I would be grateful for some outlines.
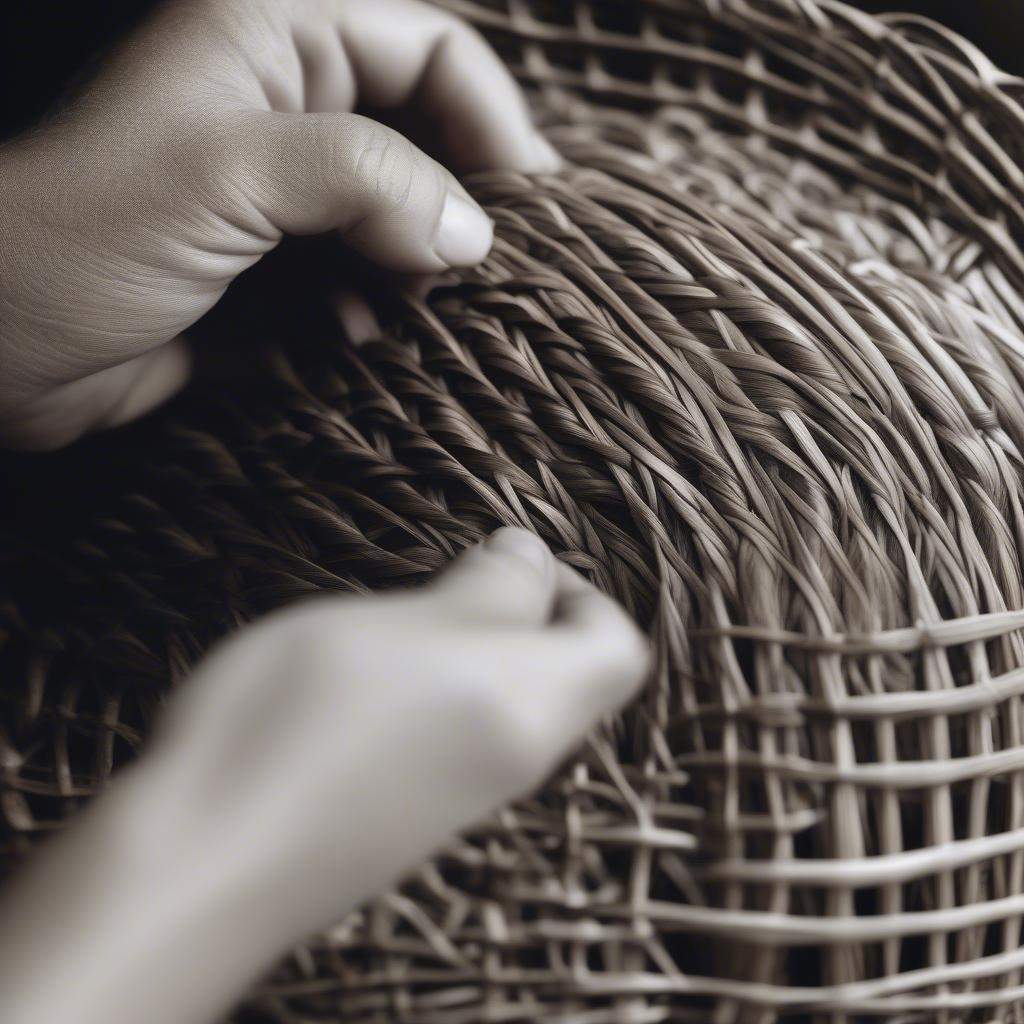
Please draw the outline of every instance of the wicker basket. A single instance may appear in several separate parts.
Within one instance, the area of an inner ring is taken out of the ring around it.
[[[965,42],[917,18],[876,19],[826,0],[644,0],[616,3],[446,0],[485,32],[528,87],[540,119],[571,165],[557,177],[481,174],[470,185],[499,225],[492,258],[423,298],[385,299],[386,337],[355,350],[342,344],[326,303],[300,320],[291,306],[232,328],[263,353],[258,372],[227,390],[199,387],[151,422],[47,460],[8,460],[3,472],[20,485],[2,524],[0,772],[5,849],[22,853],[140,745],[160,694],[224,631],[269,608],[322,589],[355,590],[416,582],[498,523],[526,524],[628,605],[654,637],[658,664],[646,693],[538,794],[466,835],[403,886],[304,946],[250,1000],[248,1013],[269,1021],[546,1022],[1024,1021],[1024,578],[1024,253],[1024,82],[1002,75]]]

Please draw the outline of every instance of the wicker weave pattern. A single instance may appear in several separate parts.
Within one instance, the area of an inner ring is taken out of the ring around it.
[[[662,124],[691,128],[698,119],[739,134],[756,133],[764,143],[915,205],[928,198],[971,225],[975,236],[1020,272],[1024,265],[1017,242],[1024,224],[1024,110],[1024,81],[999,70],[969,42],[934,23],[908,14],[875,18],[834,0],[491,0],[438,0],[439,4],[471,20],[485,32],[524,82],[562,89],[638,110]]]
[[[59,547],[42,527],[6,529],[3,668],[15,701],[0,721],[3,819],[12,850],[46,827],[141,740],[157,692],[231,625],[303,594],[415,582],[499,522],[529,525],[624,602],[652,630],[658,667],[640,703],[598,733],[545,791],[465,837],[403,887],[300,951],[253,1000],[274,1020],[547,1021],[1013,1021],[1024,1007],[1024,720],[1024,585],[1018,553],[1024,539],[1024,307],[1019,246],[1018,86],[936,29],[889,27],[835,4],[775,0],[584,5],[447,2],[480,22],[529,82],[550,134],[574,167],[539,183],[502,173],[477,177],[472,188],[497,220],[499,241],[487,265],[389,317],[388,337],[355,351],[337,345],[336,331],[267,348],[262,391],[196,401],[154,425],[153,464],[124,472],[87,523]]]

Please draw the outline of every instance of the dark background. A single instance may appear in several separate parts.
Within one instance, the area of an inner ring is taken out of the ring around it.
[[[0,138],[7,137],[31,124],[63,90],[79,68],[153,6],[153,0],[112,0],[90,3],[65,0],[11,0],[0,2]],[[912,11],[938,19],[974,40],[1003,68],[1024,73],[1024,0],[859,0],[858,6],[874,11],[898,9]]]

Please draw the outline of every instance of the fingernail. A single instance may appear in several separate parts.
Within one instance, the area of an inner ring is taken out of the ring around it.
[[[487,255],[493,243],[493,224],[482,210],[453,191],[448,191],[439,224],[435,252],[438,257],[450,266],[472,266],[481,262]]]
[[[546,545],[535,535],[526,530],[512,527],[504,527],[491,534],[485,543],[491,549],[501,554],[517,558],[526,563],[536,572],[545,578],[551,570],[552,557]]]
[[[565,165],[561,156],[544,136],[536,133],[534,143],[534,153],[536,164],[535,173],[555,173]]]

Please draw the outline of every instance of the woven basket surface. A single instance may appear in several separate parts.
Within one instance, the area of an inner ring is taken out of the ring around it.
[[[468,184],[498,224],[495,251],[481,268],[443,280],[425,299],[366,284],[384,326],[380,340],[349,346],[329,301],[332,267],[315,243],[291,254],[311,261],[314,297],[226,320],[249,368],[243,377],[202,385],[144,424],[48,458],[6,459],[0,547],[0,843],[12,864],[139,749],[161,696],[221,634],[269,609],[310,594],[416,584],[498,524],[526,525],[625,604],[652,634],[657,666],[637,704],[601,728],[541,792],[470,831],[401,886],[295,951],[240,1011],[251,1021],[555,1022],[1024,1021],[1024,579],[1024,255],[1024,87],[949,33],[913,18],[876,19],[824,0],[641,0],[619,3],[445,0],[445,6],[476,21],[527,86],[539,120],[569,163],[560,175],[479,174]]]

